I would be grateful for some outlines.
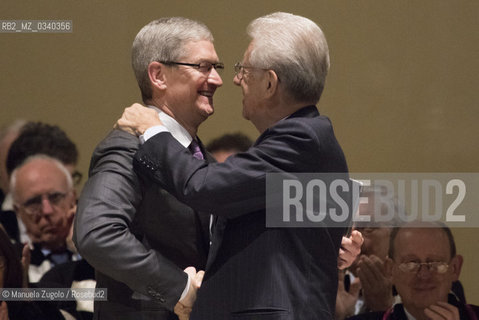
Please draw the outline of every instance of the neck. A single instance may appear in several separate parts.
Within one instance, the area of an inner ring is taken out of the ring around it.
[[[266,108],[266,115],[262,115],[257,118],[259,119],[251,120],[257,129],[261,134],[267,129],[271,127],[281,120],[287,117],[306,106],[310,105],[314,105],[314,103],[309,103],[298,102],[294,103],[286,103],[274,105],[272,108]]]
[[[67,248],[65,243],[60,244],[54,243],[41,243],[41,248],[49,250],[52,252],[57,252],[66,250],[66,248]]]
[[[424,313],[424,309],[422,308],[414,308],[416,307],[408,308],[404,307],[405,311],[407,310],[407,312],[411,315],[417,320],[429,320],[429,319]]]
[[[193,139],[195,138],[197,134],[198,128],[201,122],[197,123],[192,123],[192,121],[186,121],[182,115],[181,114],[181,113],[173,109],[166,104],[162,102],[157,99],[155,101],[155,99],[151,101],[150,100],[148,104],[156,107],[174,119],[186,130],[187,130]]]

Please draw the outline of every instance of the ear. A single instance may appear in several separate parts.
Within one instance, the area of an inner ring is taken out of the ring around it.
[[[155,62],[151,62],[148,66],[148,74],[152,89],[155,88],[162,90],[166,88],[166,83],[165,72],[164,74],[165,69],[164,65],[159,62],[153,61]]]
[[[267,81],[266,86],[266,97],[269,98],[273,96],[274,96],[278,89],[279,81],[279,79],[275,71],[271,70],[267,70],[266,81]]]
[[[68,215],[69,217],[73,217],[75,215],[77,207],[77,201],[76,190],[73,189],[71,192],[69,201],[68,206]]]
[[[453,281],[457,281],[459,278],[463,262],[463,256],[461,255],[456,255],[456,256],[452,258],[450,264],[449,262],[449,267],[453,277]]]

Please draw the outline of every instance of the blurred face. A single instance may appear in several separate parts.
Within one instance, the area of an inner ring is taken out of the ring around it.
[[[8,193],[9,185],[9,177],[7,173],[6,164],[9,149],[14,140],[18,137],[18,132],[9,132],[0,142],[0,187],[6,195]]]
[[[451,288],[452,282],[458,279],[460,271],[460,264],[457,256],[451,259],[450,254],[450,248],[446,233],[442,230],[437,228],[406,228],[399,231],[394,243],[395,255],[392,262],[392,281],[401,297],[405,307],[409,310],[419,310],[421,313],[423,309],[439,301],[447,302],[447,295]],[[400,269],[399,264],[413,261],[414,262],[435,262],[439,261],[448,263],[449,266],[446,272],[442,274],[429,269],[424,265],[416,272],[405,272]]]
[[[46,248],[54,250],[63,247],[70,230],[76,205],[74,192],[68,187],[67,180],[63,172],[53,163],[47,160],[41,159],[36,159],[20,168],[17,172],[17,178],[14,193],[15,209],[25,225],[32,242],[39,243]]]
[[[259,114],[262,109],[263,94],[261,85],[261,81],[265,75],[265,70],[259,69],[247,68],[251,66],[249,58],[254,46],[253,42],[251,42],[246,51],[241,65],[245,67],[241,72],[242,78],[237,75],[234,78],[234,84],[241,87],[243,95],[243,117],[247,120],[249,120],[255,123],[255,119],[261,118]]]
[[[389,239],[391,228],[387,227],[382,227],[377,224],[371,224],[371,226],[359,227],[354,228],[363,234],[364,241],[361,247],[361,255],[359,255],[353,263],[350,268],[353,273],[356,274],[357,264],[362,254],[368,256],[374,255],[384,261],[387,257],[389,246]],[[368,203],[361,203],[359,206],[359,215],[368,215],[372,216],[374,213],[374,201],[373,197],[370,197]]]
[[[185,121],[190,125],[198,126],[203,121],[214,112],[213,101],[213,96],[217,88],[223,84],[222,80],[215,68],[207,72],[203,72],[190,66],[176,65],[165,68],[167,90],[165,92],[166,104],[180,120]],[[203,62],[217,63],[219,60],[212,42],[204,40],[202,41],[191,41],[186,44],[185,48],[187,55],[175,62],[197,64]]]

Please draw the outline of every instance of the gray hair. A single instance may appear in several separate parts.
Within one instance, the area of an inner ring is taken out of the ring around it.
[[[44,160],[50,162],[56,166],[65,176],[67,184],[68,190],[73,190],[73,181],[70,173],[63,163],[58,160],[47,155],[41,154],[37,154],[32,156],[31,156],[26,159],[18,166],[15,169],[12,173],[10,179],[10,190],[12,194],[13,199],[16,200],[18,195],[15,188],[16,184],[18,170],[19,170],[26,165],[34,161],[40,160]]]
[[[304,17],[282,12],[277,12],[256,19],[249,24],[247,31],[254,44],[249,60],[251,65],[258,68],[271,69],[275,71],[288,94],[297,101],[304,102],[318,102],[325,85],[326,76],[329,69],[329,49],[323,32],[314,22]]]
[[[213,37],[211,32],[203,23],[185,18],[181,17],[169,17],[152,21],[141,29],[134,39],[132,49],[132,65],[142,96],[144,102],[152,98],[152,91],[148,74],[148,66],[151,62],[158,61],[176,61],[188,54],[183,47],[188,41],[198,41],[205,40],[213,42]]]

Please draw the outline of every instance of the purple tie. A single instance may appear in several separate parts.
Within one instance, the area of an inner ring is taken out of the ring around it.
[[[193,139],[189,147],[189,149],[193,155],[196,159],[204,160],[204,158],[198,143]]]

